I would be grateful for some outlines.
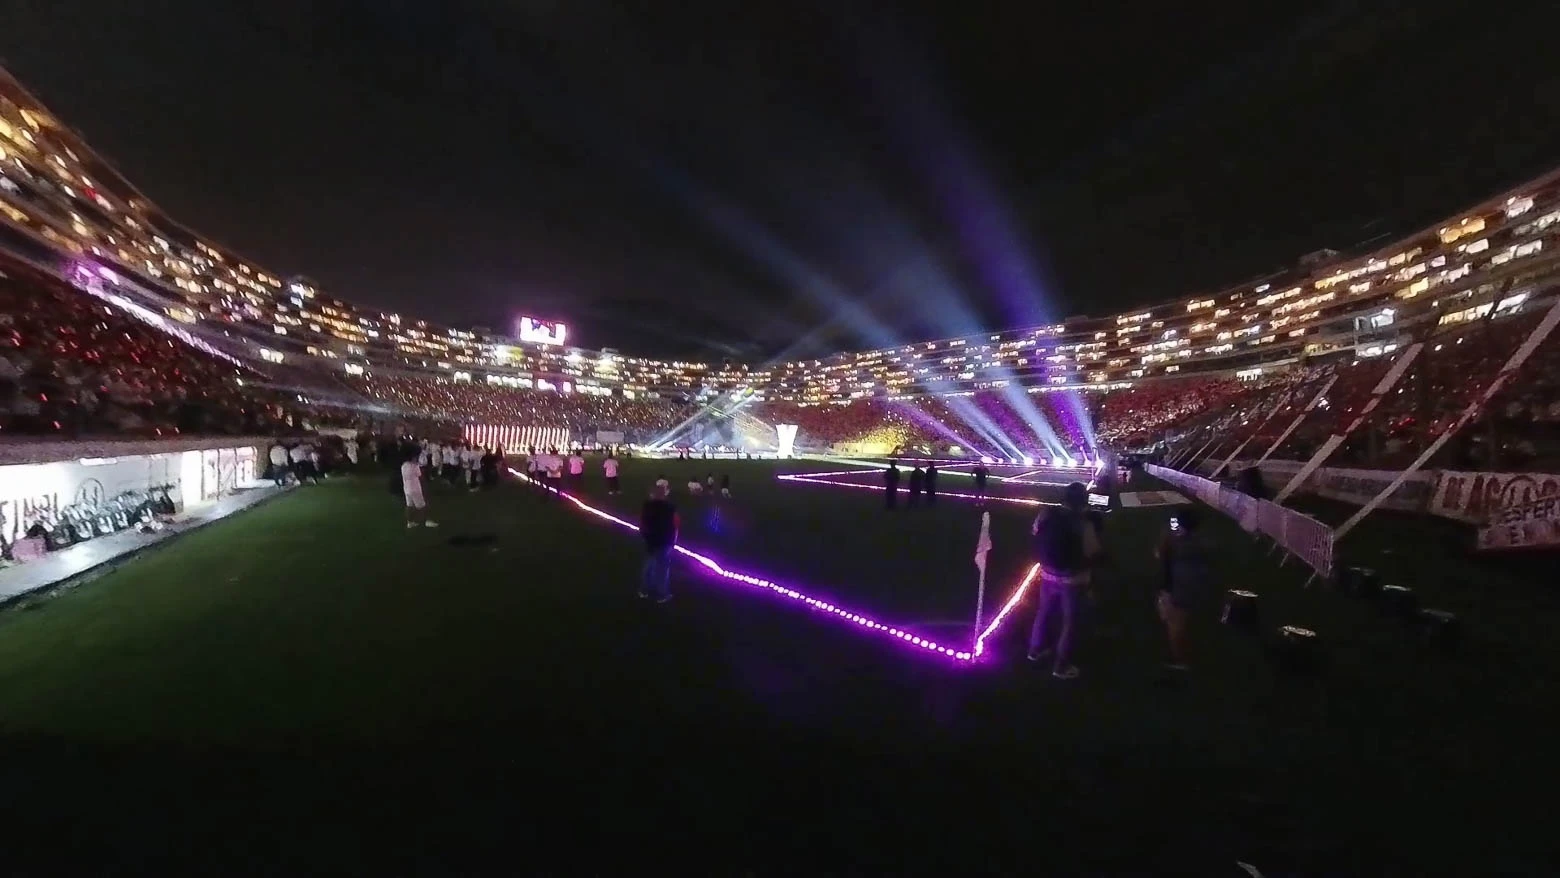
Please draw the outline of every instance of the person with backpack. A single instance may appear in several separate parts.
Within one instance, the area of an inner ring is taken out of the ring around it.
[[[1028,659],[1035,662],[1052,659],[1052,677],[1065,680],[1075,679],[1080,672],[1070,661],[1080,594],[1088,585],[1091,567],[1101,552],[1098,521],[1086,514],[1088,494],[1086,485],[1074,482],[1064,489],[1063,506],[1044,508],[1032,526],[1032,558],[1039,566],[1039,601],[1029,640]],[[1048,638],[1052,616],[1060,616],[1060,626],[1054,641]]]
[[[1189,650],[1188,622],[1191,615],[1204,601],[1211,578],[1210,548],[1200,531],[1198,514],[1196,508],[1185,507],[1174,513],[1155,553],[1163,567],[1163,576],[1157,598],[1158,614],[1165,625],[1170,655],[1169,669],[1182,672],[1188,668]]]

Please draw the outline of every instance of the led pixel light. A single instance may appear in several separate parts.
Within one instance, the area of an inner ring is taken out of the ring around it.
[[[951,647],[876,620],[868,616],[762,577],[727,568],[711,557],[679,545],[673,547],[676,552],[691,559],[715,575],[747,585],[763,589],[853,623],[861,630],[901,641],[928,653],[941,656],[963,665],[973,664],[985,651],[985,644],[1022,599],[1038,573],[1038,565],[1034,566],[985,630],[979,633],[970,649]],[[638,531],[637,525],[588,504],[567,492],[543,486],[546,490],[551,490],[585,512],[629,530]],[[521,480],[537,484],[534,480],[510,467],[509,472]]]

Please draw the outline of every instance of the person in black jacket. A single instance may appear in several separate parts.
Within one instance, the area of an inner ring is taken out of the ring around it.
[[[1038,605],[1029,640],[1028,659],[1034,662],[1050,661],[1053,677],[1063,680],[1076,679],[1080,671],[1070,662],[1080,593],[1089,586],[1091,568],[1101,553],[1099,519],[1087,512],[1087,487],[1080,483],[1071,483],[1064,491],[1062,507],[1044,507],[1032,526],[1032,558],[1039,567]],[[1054,616],[1061,623],[1057,634],[1052,638],[1049,622]]]
[[[912,470],[908,478],[908,485],[909,491],[908,506],[915,507],[919,505],[924,485],[924,472],[918,464]]]
[[[927,505],[935,505],[938,471],[934,463],[929,463],[925,471],[924,480],[926,499]]]
[[[900,471],[892,460],[884,474],[886,493],[886,509],[894,509],[897,504],[897,496],[900,480]]]
[[[641,514],[640,532],[646,548],[646,557],[643,567],[640,597],[653,599],[658,603],[666,603],[672,596],[669,590],[670,558],[678,536],[679,520],[675,505],[668,498],[668,489],[658,484],[652,491],[650,498],[644,503]]]

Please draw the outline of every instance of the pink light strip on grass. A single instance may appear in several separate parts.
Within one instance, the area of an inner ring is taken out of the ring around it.
[[[1040,564],[1034,564],[1006,603],[993,619],[986,629],[977,636],[974,646],[974,655],[977,659],[983,655],[985,650],[985,642],[1000,626],[1018,605],[1040,572]]]
[[[796,474],[782,474],[777,476],[778,480],[800,483],[808,483],[880,491],[886,491],[886,486],[857,484],[819,476],[827,476],[868,473],[882,473],[880,469],[844,473]],[[1007,503],[1031,507],[1050,506],[1062,506],[1060,503],[1029,498],[1004,497],[988,495],[984,497],[978,494],[938,491],[936,496]]]
[[[763,578],[726,568],[714,559],[682,546],[673,546],[676,552],[695,561],[716,575],[752,586],[768,589],[774,593],[854,623],[861,629],[894,638],[933,654],[940,655],[960,663],[973,663],[985,650],[985,642],[1018,603],[1038,572],[1038,567],[1033,568],[989,626],[976,637],[972,651],[959,650],[913,634],[900,628],[882,623],[864,615]],[[569,493],[543,486],[547,490],[551,490],[585,512],[629,530],[638,531],[637,525],[588,504]],[[524,481],[537,482],[511,467],[508,472]]]

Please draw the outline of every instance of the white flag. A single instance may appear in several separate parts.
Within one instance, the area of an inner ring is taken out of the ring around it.
[[[992,547],[990,535],[990,512],[983,512],[981,529],[974,557],[974,562],[978,569],[984,574],[987,563],[987,557]]]

